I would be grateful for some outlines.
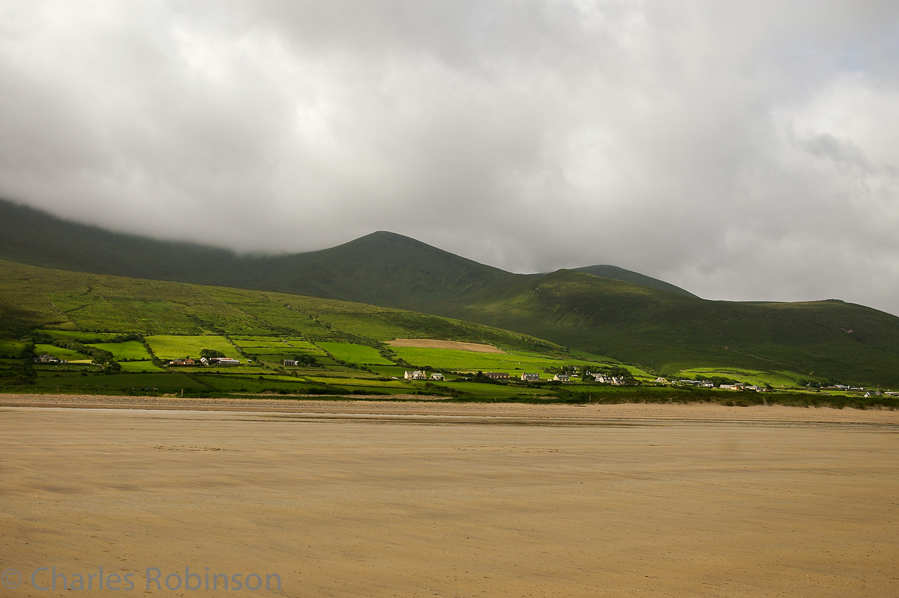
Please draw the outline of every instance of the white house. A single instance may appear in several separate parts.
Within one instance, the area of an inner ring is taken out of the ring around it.
[[[534,381],[539,381],[540,379],[539,373],[522,373],[521,380],[529,382]]]
[[[405,379],[418,380],[427,380],[427,374],[423,371],[416,370],[414,371],[405,371],[404,376]]]
[[[432,373],[431,378],[431,380],[440,381],[446,380],[443,374],[441,373]]]

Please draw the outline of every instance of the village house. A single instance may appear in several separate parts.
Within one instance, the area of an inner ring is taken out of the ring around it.
[[[432,373],[431,378],[431,380],[438,381],[444,381],[445,379],[444,375],[441,373]]]
[[[426,372],[418,370],[413,371],[405,371],[404,375],[404,379],[411,380],[426,380],[427,376]]]
[[[297,361],[295,360],[290,359],[286,359],[282,360],[282,366],[288,366],[292,367],[297,366]]]
[[[495,380],[509,380],[509,374],[502,372],[485,372],[484,375],[488,377]]]
[[[742,391],[746,386],[742,383],[736,383],[734,384],[722,384],[718,387],[721,389],[728,390],[738,390]]]
[[[555,374],[552,379],[554,381],[566,382],[570,382],[570,376],[567,374]]]
[[[521,380],[524,381],[531,382],[535,381],[539,381],[540,379],[539,373],[523,373],[521,376]]]

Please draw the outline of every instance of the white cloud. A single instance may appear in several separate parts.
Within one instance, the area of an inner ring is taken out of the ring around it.
[[[394,230],[483,262],[523,272],[609,262],[669,280],[703,296],[734,299],[806,299],[840,297],[899,313],[899,301],[883,278],[899,271],[896,234],[899,210],[899,9],[894,2],[757,2],[751,3],[634,1],[460,2],[180,2],[99,0],[88,5],[62,1],[0,2],[0,195],[120,230],[213,243],[245,250],[300,251],[334,245],[378,229]]]

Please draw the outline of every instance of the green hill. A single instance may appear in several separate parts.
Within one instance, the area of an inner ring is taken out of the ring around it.
[[[699,368],[740,368],[769,371],[787,371],[814,378],[857,384],[899,385],[899,318],[866,307],[834,301],[795,303],[724,302],[703,300],[673,285],[611,266],[594,266],[539,275],[517,275],[474,262],[400,235],[380,231],[331,249],[299,254],[275,256],[242,256],[220,249],[151,240],[70,223],[31,209],[0,201],[0,259],[69,270],[307,295],[417,311],[506,329],[666,373]],[[4,318],[10,321],[32,322],[29,304],[6,300]],[[146,289],[149,281],[132,283]],[[138,316],[121,316],[123,322]]]
[[[563,348],[536,338],[483,325],[436,316],[351,302],[272,292],[266,292],[64,271],[31,266],[0,260],[0,330],[10,336],[23,335],[34,329],[144,335],[207,335],[212,334],[273,336],[286,335],[301,336],[313,341],[355,342],[371,346],[396,338],[424,338],[488,344],[511,350],[538,351],[548,354],[564,354]]]
[[[570,271],[562,271],[541,278],[510,296],[470,306],[455,313],[455,317],[516,330],[667,373],[702,367],[738,367],[770,371],[787,370],[818,378],[826,378],[845,383],[896,385],[899,381],[899,317],[862,306],[832,300],[815,302],[777,303],[709,301]]]
[[[388,306],[446,312],[486,296],[491,296],[532,276],[513,274],[463,258],[404,236],[386,232],[376,232],[333,248],[305,253],[264,256],[238,255],[228,250],[187,243],[176,243],[117,233],[64,220],[35,209],[0,200],[0,259],[38,266],[83,272],[305,294],[328,298],[336,298]],[[669,291],[687,292],[663,282],[612,266],[591,266],[584,270],[602,269],[602,276],[653,286],[667,285]]]

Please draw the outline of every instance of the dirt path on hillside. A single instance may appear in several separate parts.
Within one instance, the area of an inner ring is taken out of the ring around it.
[[[397,339],[386,343],[391,346],[400,347],[432,348],[453,349],[473,352],[486,353],[503,353],[505,352],[493,346],[485,344],[470,343],[428,339]]]

